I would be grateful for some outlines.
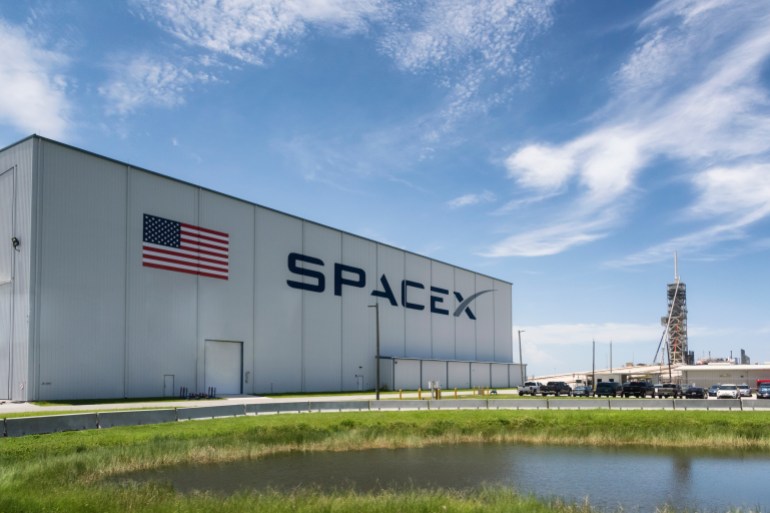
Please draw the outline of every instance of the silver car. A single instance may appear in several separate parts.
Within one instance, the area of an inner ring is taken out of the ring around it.
[[[752,397],[752,391],[750,387],[746,384],[745,383],[743,384],[737,385],[741,397]]]
[[[736,384],[720,384],[716,394],[717,399],[725,398],[732,399],[738,399],[740,396],[740,392]]]

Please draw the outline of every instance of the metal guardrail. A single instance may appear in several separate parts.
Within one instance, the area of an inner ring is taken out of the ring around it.
[[[573,410],[600,409],[635,410],[663,410],[754,411],[770,411],[770,401],[667,399],[557,399],[544,398],[538,399],[399,400],[362,401],[310,401],[279,403],[237,404],[156,410],[108,411],[93,413],[27,417],[0,418],[0,437],[11,437],[123,426],[145,425],[203,419],[251,415],[322,412],[379,411],[466,410]]]

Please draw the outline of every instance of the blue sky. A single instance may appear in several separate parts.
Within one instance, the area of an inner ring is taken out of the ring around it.
[[[688,290],[689,343],[696,356],[727,357],[745,349],[754,362],[770,361],[769,271],[770,227],[770,3],[750,0],[599,1],[254,0],[0,1],[0,147],[35,133],[299,216],[513,282],[513,334],[521,329],[525,364],[534,375],[591,369],[591,340],[596,340],[597,367],[607,366],[612,341],[612,364],[652,362],[661,334],[660,318],[666,314],[666,285],[674,280],[674,251],[679,254],[679,273]]]

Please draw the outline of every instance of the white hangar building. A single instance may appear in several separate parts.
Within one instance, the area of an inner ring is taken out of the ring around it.
[[[502,387],[519,385],[522,368],[512,361],[512,284],[421,256],[33,135],[0,151],[0,399],[19,401],[68,399],[176,396],[184,386],[190,393],[204,393],[214,386],[219,395],[294,392],[373,390],[376,386],[377,316],[379,321],[381,383],[384,389],[415,389],[437,380],[442,388],[487,386]]]

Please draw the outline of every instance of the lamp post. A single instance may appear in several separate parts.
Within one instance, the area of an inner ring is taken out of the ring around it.
[[[380,337],[379,314],[379,303],[375,303],[374,305],[367,305],[370,307],[375,308],[375,319],[376,341],[375,351],[376,373],[376,384],[375,388],[376,400],[380,401]]]
[[[525,381],[523,362],[522,356],[521,333],[525,332],[525,330],[518,330],[518,343],[520,362],[521,385],[524,385]]]

